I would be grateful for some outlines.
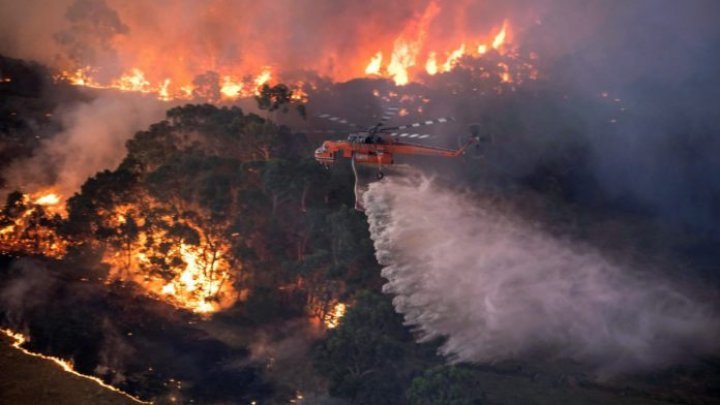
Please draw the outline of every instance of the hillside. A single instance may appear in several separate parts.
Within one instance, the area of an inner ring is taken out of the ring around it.
[[[7,404],[55,404],[59,405],[66,404],[131,404],[136,403],[125,396],[102,387],[94,382],[65,372],[56,364],[49,360],[39,358],[26,354],[12,346],[12,340],[4,335],[0,335],[0,403]]]

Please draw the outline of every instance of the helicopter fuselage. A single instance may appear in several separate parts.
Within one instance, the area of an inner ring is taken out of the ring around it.
[[[457,157],[463,154],[467,145],[455,150],[446,148],[399,142],[392,139],[372,135],[351,140],[326,141],[316,150],[314,155],[316,160],[323,165],[330,166],[340,157],[353,159],[355,163],[364,164],[375,164],[381,166],[394,164],[394,155],[420,155],[446,157]]]

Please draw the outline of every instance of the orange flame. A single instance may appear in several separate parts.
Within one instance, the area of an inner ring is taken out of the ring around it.
[[[512,55],[512,32],[508,19],[484,32],[461,32],[455,27],[450,28],[446,22],[450,18],[456,18],[463,12],[463,6],[430,0],[425,8],[413,13],[412,6],[408,6],[408,16],[394,33],[390,27],[387,31],[372,31],[372,35],[364,35],[364,30],[358,31],[353,54],[348,55],[347,49],[319,49],[314,56],[294,66],[294,52],[286,53],[270,49],[262,43],[247,44],[246,32],[238,32],[239,40],[209,37],[206,43],[174,47],[170,54],[160,41],[149,41],[147,36],[157,34],[154,30],[136,19],[142,10],[155,8],[140,1],[114,5],[120,16],[131,28],[129,33],[114,36],[108,45],[118,56],[119,64],[111,67],[67,65],[58,78],[79,86],[139,92],[151,95],[161,100],[228,101],[257,95],[259,86],[284,82],[293,90],[300,88],[299,79],[308,82],[309,77],[302,75],[301,71],[315,71],[324,79],[342,81],[364,76],[382,76],[393,80],[398,86],[426,77],[422,72],[432,75],[453,70],[462,56],[481,57],[493,50],[502,55]],[[213,7],[199,8],[202,17],[221,24],[229,21],[221,2],[217,2]],[[207,83],[208,76],[203,76],[203,86],[212,86],[208,91],[199,91],[196,79],[211,71],[218,83]],[[244,46],[242,57],[233,51],[241,42]],[[119,69],[121,74],[111,73],[110,69]],[[178,34],[169,28],[170,33]]]
[[[188,83],[179,84],[169,78],[164,78],[155,82],[151,81],[141,69],[133,68],[116,79],[103,83],[95,79],[96,72],[89,66],[72,71],[64,71],[55,76],[55,80],[68,82],[73,85],[101,89],[113,89],[128,92],[137,92],[152,95],[160,100],[166,101],[175,100],[191,100],[196,97],[194,84]],[[247,79],[240,79],[237,75],[227,74],[222,77],[222,81],[218,84],[222,98],[226,100],[232,100],[259,94],[259,88],[272,80],[272,68],[264,67],[255,77],[251,76]],[[206,101],[219,101],[217,100],[202,100]]]
[[[182,306],[190,309],[198,313],[211,313],[221,309],[222,302],[209,299],[220,295],[223,285],[230,278],[225,275],[214,277],[222,263],[220,253],[210,264],[204,263],[207,259],[197,247],[182,244],[180,248],[180,254],[186,265],[185,269],[176,277],[162,287],[161,293],[170,296]]]
[[[380,73],[380,69],[382,65],[382,59],[383,57],[382,52],[378,51],[376,55],[372,57],[365,70],[365,73],[369,75],[376,75]]]
[[[200,314],[209,314],[230,307],[240,297],[234,287],[234,272],[226,256],[230,248],[225,241],[215,238],[211,239],[202,228],[188,220],[183,220],[182,225],[193,229],[200,237],[199,243],[194,245],[172,238],[165,227],[147,227],[143,219],[135,215],[140,209],[132,205],[116,206],[106,226],[111,227],[122,227],[132,215],[140,230],[136,241],[118,248],[108,247],[102,260],[111,266],[110,279],[134,281],[141,286],[151,295],[175,306]],[[170,224],[174,221],[171,215],[155,219]]]
[[[260,87],[265,84],[271,79],[272,75],[271,69],[269,67],[265,67],[262,71],[254,80],[255,85],[259,88]]]
[[[225,98],[231,99],[236,97],[242,92],[243,88],[243,84],[240,82],[235,80],[230,76],[223,76],[223,83],[221,88],[221,92]]]
[[[333,309],[326,314],[323,320],[324,325],[329,329],[332,329],[338,327],[347,310],[347,305],[341,302],[337,302],[333,307]]]
[[[504,44],[506,39],[507,33],[507,24],[508,26],[507,20],[505,20],[502,27],[501,31],[497,34],[493,40],[492,44],[492,48],[496,50],[500,49]]]
[[[49,215],[63,215],[66,211],[60,195],[53,192],[39,192],[32,195],[22,195],[22,211],[16,212],[5,218],[9,223],[0,229],[0,252],[7,253],[13,253],[24,252],[34,254],[40,254],[54,258],[62,258],[69,244],[56,234],[52,228],[46,224],[44,220],[49,219]]]
[[[38,205],[47,206],[51,206],[59,204],[62,201],[59,195],[55,193],[48,193],[35,198],[34,203]]]
[[[425,66],[426,70],[427,73],[432,76],[433,75],[437,74],[438,70],[438,67],[436,57],[436,53],[434,52],[430,52],[428,59]]]
[[[446,72],[450,71],[461,57],[465,54],[465,46],[463,43],[459,48],[451,52],[447,60],[443,66],[443,70]]]
[[[440,72],[450,72],[464,55],[471,55],[480,58],[492,49],[502,54],[506,53],[510,37],[508,20],[504,20],[500,29],[496,34],[487,36],[485,40],[471,41],[480,44],[473,50],[468,52],[465,42],[454,48],[436,49],[428,49],[430,45],[426,42],[428,26],[440,9],[433,1],[419,19],[408,24],[400,35],[395,39],[390,61],[385,68],[386,75],[393,79],[397,85],[405,85],[413,79],[413,72],[418,57],[423,54],[427,55],[424,70],[428,75],[433,76]],[[365,70],[366,74],[379,75],[382,71],[382,52],[379,52],[372,57]],[[508,83],[512,81],[507,70],[501,74],[501,81]],[[445,62],[439,65],[437,59],[438,53],[447,55]]]

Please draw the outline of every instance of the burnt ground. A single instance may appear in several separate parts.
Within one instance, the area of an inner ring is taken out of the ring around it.
[[[93,382],[65,372],[52,362],[48,360],[30,356],[11,346],[12,342],[10,338],[4,335],[0,335],[0,403],[9,405],[16,404],[108,404],[115,405],[136,403],[120,394],[109,390]]]

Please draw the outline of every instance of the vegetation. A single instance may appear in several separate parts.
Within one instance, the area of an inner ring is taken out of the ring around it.
[[[381,282],[363,216],[348,206],[354,203],[350,170],[326,171],[312,160],[311,147],[304,136],[235,107],[189,105],[168,110],[166,119],[135,135],[127,144],[128,155],[116,170],[100,172],[85,182],[80,191],[68,201],[66,218],[52,214],[19,192],[11,193],[0,215],[0,227],[7,230],[0,238],[3,252],[59,257],[63,262],[62,288],[54,277],[46,297],[56,297],[52,308],[23,309],[23,316],[33,337],[33,349],[73,358],[78,369],[92,374],[103,355],[103,342],[107,337],[107,320],[126,296],[139,294],[199,313],[225,309],[222,319],[258,328],[285,320],[311,317],[322,323],[338,303],[354,300],[350,291],[378,288]],[[154,374],[141,371],[148,366],[138,359],[122,360],[123,375],[133,376],[118,385],[144,397],[168,394],[162,375],[198,383],[192,397],[206,400],[237,399],[240,390],[249,402],[274,394],[266,386],[254,365],[237,371],[223,370],[228,357],[247,357],[245,349],[220,346],[214,349],[193,343],[194,356],[202,356],[208,373],[200,375],[183,366],[179,371],[175,359],[153,357]],[[138,316],[157,317],[144,310],[114,320],[112,328],[131,330],[133,335],[157,340]],[[198,338],[197,332],[180,331],[172,323],[165,326],[162,341],[178,334]],[[208,281],[191,287],[183,279],[191,265],[198,267],[194,280]],[[100,283],[78,296],[73,293],[87,280],[96,280]],[[63,243],[63,251],[51,256],[49,247],[59,240]],[[386,307],[399,329],[404,331],[390,305]],[[133,352],[151,349],[132,345]],[[413,344],[407,332],[402,342]],[[104,376],[112,380],[115,371]],[[25,276],[13,273],[10,278]]]
[[[352,308],[338,328],[328,332],[327,338],[316,347],[313,354],[315,365],[319,372],[330,379],[330,393],[335,396],[352,400],[354,403],[371,404],[399,404],[404,402],[404,389],[416,374],[433,364],[437,364],[440,360],[434,353],[436,346],[431,344],[415,344],[412,334],[402,324],[402,319],[395,311],[388,297],[368,292],[362,292],[356,295]]]
[[[354,404],[450,404],[511,403],[532,398],[535,403],[650,403],[654,400],[701,402],[712,396],[711,388],[697,389],[697,396],[671,393],[692,379],[704,387],[718,386],[710,364],[703,378],[692,375],[695,370],[677,370],[653,377],[656,391],[646,389],[647,379],[617,389],[598,385],[575,370],[556,364],[449,365],[435,353],[440,342],[419,343],[380,289],[382,284],[364,216],[353,209],[352,173],[344,165],[326,172],[310,158],[316,141],[258,115],[236,108],[201,104],[172,108],[163,120],[138,133],[127,144],[127,154],[118,168],[96,173],[68,203],[64,218],[17,193],[11,193],[0,213],[0,243],[0,252],[9,255],[41,256],[59,259],[24,266],[4,256],[0,289],[0,310],[2,319],[24,327],[32,338],[30,348],[73,360],[78,371],[97,374],[120,387],[145,398],[167,398],[176,394],[201,402],[286,403],[298,395],[295,382],[273,379],[282,360],[276,351],[264,356],[258,336],[277,335],[282,339],[311,335],[312,349],[298,355],[299,368],[321,381],[312,388]],[[478,92],[460,95],[479,104],[461,108],[459,121],[474,122],[477,109],[485,111],[480,130],[495,137],[494,152],[481,161],[463,161],[464,180],[488,191],[489,198],[508,198],[497,190],[517,195],[518,204],[542,210],[550,222],[570,224],[598,242],[590,223],[597,220],[596,205],[613,206],[597,194],[587,165],[588,145],[576,116],[560,107],[561,93],[538,84],[526,91],[487,97]],[[2,96],[0,135],[6,145],[19,144],[28,155],[39,141],[25,117],[45,115],[45,109],[11,115],[21,103]],[[294,106],[287,86],[263,87],[256,102],[268,115]],[[460,68],[452,75],[434,78],[432,99],[452,89],[470,92]],[[644,235],[657,233],[630,212],[635,206],[620,205],[622,227]],[[339,302],[347,305],[347,312],[334,329],[321,326]],[[205,284],[188,291],[184,278],[191,267]],[[288,325],[312,318],[317,326],[312,332],[290,330]],[[351,82],[358,92],[370,97],[363,85]],[[559,134],[551,140],[540,140],[539,133]],[[14,301],[23,290],[32,299]],[[527,112],[524,122],[517,117],[518,109]],[[648,242],[650,251],[663,250]],[[32,97],[20,92],[11,97]]]

